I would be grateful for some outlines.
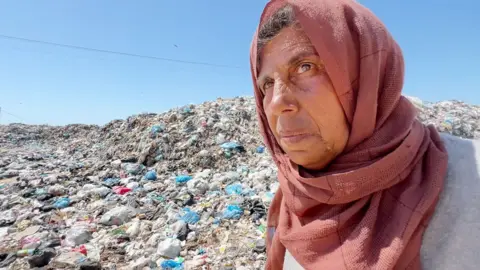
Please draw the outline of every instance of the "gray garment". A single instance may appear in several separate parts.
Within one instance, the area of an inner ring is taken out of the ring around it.
[[[421,253],[422,264],[424,269],[480,269],[480,255],[478,251],[480,247],[480,178],[479,174],[480,162],[480,141],[474,140],[466,140],[451,136],[442,134],[449,155],[448,170],[444,189],[442,193],[434,215],[424,235],[422,244]]]
[[[480,141],[463,139],[445,134],[441,134],[449,155],[448,168],[445,184],[434,214],[424,234],[421,251],[422,268],[428,270],[457,270],[480,269],[480,255],[478,251],[480,247],[480,161]],[[284,270],[299,270],[303,269],[288,251],[285,253]]]

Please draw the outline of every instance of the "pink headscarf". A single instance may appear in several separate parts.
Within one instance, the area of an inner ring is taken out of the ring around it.
[[[282,269],[286,248],[305,269],[420,269],[419,253],[423,233],[435,208],[445,178],[447,165],[447,154],[439,136],[433,127],[426,127],[416,120],[415,108],[401,94],[404,76],[404,64],[401,50],[384,26],[369,10],[353,0],[274,0],[267,4],[261,18],[261,24],[287,3],[294,8],[296,18],[321,57],[342,106],[350,127],[350,135],[345,151],[331,163],[327,171],[311,177],[302,177],[279,146],[269,127],[263,106],[263,94],[256,88],[257,70],[257,33],[251,47],[251,70],[254,83],[258,116],[264,140],[278,167],[280,187],[269,209],[268,226],[275,229],[275,233],[270,232],[267,241],[267,269]]]

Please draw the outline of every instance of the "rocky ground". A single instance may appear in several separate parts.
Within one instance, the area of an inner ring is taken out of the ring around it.
[[[53,126],[13,124],[0,127],[0,269],[263,269],[265,258],[265,216],[270,202],[278,186],[276,182],[276,169],[262,144],[256,120],[254,100],[249,97],[210,102],[173,109],[163,114],[144,114],[110,122],[104,126],[84,125]],[[419,109],[419,118],[425,123],[434,124],[441,131],[467,138],[480,138],[480,107],[456,101],[429,103],[411,98]]]

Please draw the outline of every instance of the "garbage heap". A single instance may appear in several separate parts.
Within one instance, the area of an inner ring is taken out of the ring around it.
[[[125,120],[115,120],[103,126],[87,125],[69,125],[61,127],[15,124],[0,126],[0,269],[244,269],[263,269],[265,260],[266,211],[278,187],[275,167],[262,142],[257,125],[254,100],[250,97],[238,97],[176,108],[161,114],[143,114],[130,117]],[[426,103],[414,98],[410,98],[419,109],[419,118],[424,122],[436,125],[440,131],[468,138],[480,138],[479,120],[480,108],[456,101]]]

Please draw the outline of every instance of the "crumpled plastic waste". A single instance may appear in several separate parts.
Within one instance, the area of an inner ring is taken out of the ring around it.
[[[63,126],[31,125],[18,124],[0,125],[0,268],[11,269],[170,269],[264,269],[266,259],[265,246],[267,210],[278,188],[277,169],[265,147],[258,126],[255,101],[250,97],[239,97],[174,108],[162,114],[138,114],[123,120],[115,120],[102,126],[76,124]],[[480,138],[480,107],[457,101],[446,101],[431,103],[409,97],[419,111],[418,117],[423,123],[432,124],[440,131],[466,138]]]
[[[165,130],[165,126],[163,125],[162,125],[158,124],[160,125],[155,125],[151,127],[151,133],[156,134],[163,132]]]
[[[223,218],[226,219],[240,219],[240,218],[243,214],[243,210],[237,205],[228,205],[224,212],[223,213]]]
[[[54,206],[56,208],[60,209],[68,207],[70,205],[71,201],[69,198],[65,197],[63,198],[59,198],[59,199],[55,201]]]
[[[183,264],[175,261],[173,260],[166,260],[161,263],[161,265],[162,269],[169,270],[183,270]]]
[[[120,179],[116,178],[106,178],[103,183],[106,186],[110,187],[117,186],[119,183],[120,185]]]
[[[225,157],[230,158],[232,157],[234,153],[241,152],[239,153],[244,152],[246,151],[243,145],[238,144],[240,143],[234,142],[225,142],[227,143],[223,143],[220,147],[224,149],[224,151]]]
[[[132,191],[132,189],[127,187],[117,186],[113,187],[112,189],[116,194],[123,195],[131,191]]]
[[[188,208],[184,208],[184,210],[185,214],[181,217],[181,221],[182,220],[189,224],[196,224],[200,219],[200,217],[196,212],[192,211]]]
[[[191,180],[192,178],[193,180],[193,177],[186,175],[180,175],[175,178],[177,184],[178,183],[185,183]]]
[[[148,180],[152,181],[157,180],[157,175],[155,171],[148,171],[145,176],[145,179]]]
[[[87,250],[85,246],[83,245],[82,245],[77,248],[73,248],[72,251],[80,253],[86,256],[87,256]]]
[[[88,228],[81,226],[83,227],[77,226],[79,227],[74,227],[67,231],[66,234],[63,244],[65,246],[72,247],[76,247],[81,245],[87,243],[93,238],[91,233]]]
[[[229,195],[238,195],[242,194],[243,190],[243,188],[241,184],[237,183],[229,185],[225,188],[226,193]]]
[[[259,146],[256,148],[256,152],[262,154],[260,153],[264,153],[265,149],[265,147],[263,146]]]

